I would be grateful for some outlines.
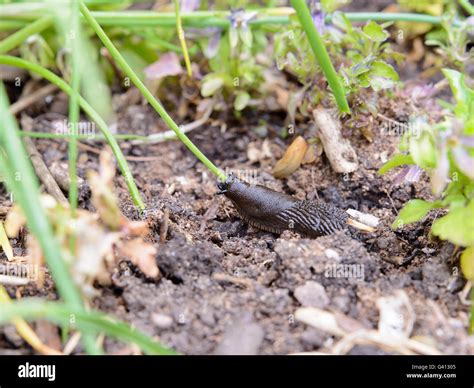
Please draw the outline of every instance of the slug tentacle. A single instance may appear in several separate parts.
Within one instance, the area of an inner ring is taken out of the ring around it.
[[[218,184],[220,194],[226,195],[233,203],[244,221],[257,228],[274,233],[280,233],[285,230],[293,230],[305,236],[316,237],[334,233],[347,227],[349,216],[346,212],[330,204],[320,201],[297,200],[291,196],[277,192],[261,185],[250,185],[231,175],[226,181]]]

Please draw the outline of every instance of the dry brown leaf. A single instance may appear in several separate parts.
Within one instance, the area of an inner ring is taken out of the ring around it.
[[[6,233],[9,238],[14,238],[18,237],[19,232],[26,223],[26,219],[19,205],[15,203],[11,209],[10,209],[8,213],[4,224]]]
[[[299,168],[302,162],[308,147],[306,140],[301,136],[297,136],[293,141],[286,151],[282,158],[276,163],[273,169],[273,175],[277,178],[284,178],[290,175]]]
[[[105,151],[100,153],[100,174],[94,171],[88,171],[87,177],[91,188],[92,196],[91,201],[99,214],[101,219],[107,226],[113,230],[118,230],[122,223],[123,216],[118,206],[118,201],[116,196],[112,190],[113,186],[113,179],[115,175],[115,166],[112,159],[112,155],[110,151]]]
[[[159,274],[159,269],[156,262],[156,257],[157,251],[156,247],[144,241],[140,238],[136,238],[136,239],[125,241],[119,244],[118,248],[122,254],[131,260],[133,264],[137,266],[145,275],[151,278],[156,278]]]

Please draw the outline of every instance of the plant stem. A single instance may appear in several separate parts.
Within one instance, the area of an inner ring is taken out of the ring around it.
[[[70,139],[72,135],[66,134],[61,134],[40,132],[28,131],[24,131],[20,130],[19,132],[20,136],[25,137],[37,138],[56,139]],[[115,139],[120,140],[143,140],[145,141],[149,139],[149,137],[140,135],[130,134],[115,134],[117,135],[112,135]],[[106,141],[105,137],[101,135],[84,135],[78,134],[74,136],[78,140],[104,141]]]
[[[52,21],[52,16],[47,15],[24,27],[20,30],[10,35],[4,39],[0,43],[0,54],[6,53],[16,47],[23,42],[29,37],[42,31],[46,29],[51,25]]]
[[[474,6],[471,4],[470,4],[468,0],[459,0],[459,4],[471,15],[474,15]]]
[[[308,40],[315,56],[326,78],[333,93],[340,111],[346,113],[350,113],[350,109],[347,101],[343,87],[331,61],[325,46],[316,28],[305,0],[291,0],[291,3],[295,9],[300,22],[306,34]]]
[[[80,64],[78,56],[79,54],[79,47],[78,43],[79,35],[79,11],[77,2],[70,0],[70,7],[71,13],[69,21],[71,25],[70,45],[72,58],[71,62],[72,74],[71,85],[73,92],[69,99],[69,125],[73,126],[72,136],[70,138],[68,146],[69,178],[70,178],[69,193],[69,201],[71,209],[72,217],[75,217],[78,203],[77,170],[77,164],[78,148],[76,136],[76,130],[80,115],[78,100],[81,72]],[[75,243],[72,242],[73,253],[74,252]]]
[[[182,50],[187,71],[188,76],[190,77],[192,76],[192,72],[191,65],[186,43],[184,31],[182,25],[180,13],[180,7],[179,0],[174,0],[175,5],[176,23],[176,27]]]
[[[170,128],[175,132],[177,136],[200,161],[214,174],[221,180],[225,180],[226,176],[223,171],[216,167],[192,142],[181,130],[171,117],[153,95],[146,87],[125,60],[113,44],[101,27],[93,17],[87,7],[81,1],[80,8],[82,13],[88,23],[96,33],[99,38],[107,49],[117,64],[121,69],[131,80],[150,104],[157,112]]]
[[[176,16],[174,12],[164,12],[127,10],[125,11],[92,11],[91,15],[103,26],[128,27],[169,27],[176,28]],[[440,25],[443,17],[414,13],[355,12],[344,13],[351,22],[362,22],[370,20],[377,21],[400,21],[424,23]],[[230,11],[198,11],[181,14],[183,26],[202,28],[213,27],[227,28],[230,24],[228,18]],[[255,9],[258,15],[256,19],[249,21],[249,25],[258,26],[272,24],[286,24],[290,23],[289,16],[295,13],[292,8],[283,7],[264,9]],[[0,12],[3,18],[2,23],[8,22],[8,18],[15,18],[12,24],[12,28],[17,28],[19,23],[27,24],[32,20],[38,19],[43,14],[38,11],[33,11],[27,7],[20,7],[21,3],[17,3],[14,12],[8,12],[10,4],[0,5]],[[333,14],[328,14],[325,22],[331,22]],[[460,21],[454,21],[453,25],[458,28]],[[8,28],[7,23],[2,29]],[[18,19],[21,14],[21,20]]]
[[[9,188],[14,194],[26,217],[29,228],[38,240],[47,262],[59,294],[70,306],[79,310],[83,309],[83,303],[79,292],[72,279],[67,266],[61,255],[56,239],[39,199],[39,186],[34,172],[20,138],[17,133],[18,129],[15,119],[10,113],[8,108],[9,104],[4,85],[0,81],[0,110],[2,119],[0,123],[0,143],[4,149],[7,156],[0,152],[0,164]],[[95,354],[101,353],[94,343],[89,341],[84,343],[88,352]]]
[[[83,97],[78,96],[79,105],[83,110],[98,126],[112,150],[117,160],[118,165],[125,180],[133,200],[135,204],[140,210],[144,210],[145,206],[141,198],[132,176],[128,165],[124,157],[116,140],[108,128],[106,123],[101,117]],[[37,64],[18,58],[10,56],[0,55],[0,64],[8,65],[25,69],[33,72],[53,83],[70,96],[74,93],[73,89],[64,81],[53,73]]]
[[[118,320],[96,311],[86,311],[66,305],[62,303],[40,300],[28,300],[26,299],[3,305],[0,311],[0,324],[4,324],[9,322],[16,317],[20,317],[26,320],[46,319],[62,326],[76,328],[85,333],[95,334],[102,332],[119,340],[135,344],[147,354],[164,355],[177,355],[178,353],[162,345],[141,332]],[[71,316],[75,317],[75,323],[71,323]]]

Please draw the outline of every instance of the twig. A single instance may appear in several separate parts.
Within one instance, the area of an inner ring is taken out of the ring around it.
[[[157,160],[161,157],[157,156],[145,156],[141,157],[137,156],[125,156],[125,159],[129,161],[144,162]],[[101,151],[101,150],[98,149],[89,145],[79,142],[78,143],[78,147],[85,150],[95,154],[100,155]]]
[[[349,173],[355,171],[358,167],[358,159],[354,150],[348,140],[342,137],[340,122],[327,110],[323,108],[317,108],[313,110],[313,114],[318,132],[320,138],[326,155],[334,171],[341,173]]]
[[[32,140],[28,137],[24,137],[23,140],[26,150],[36,173],[39,178],[44,185],[48,193],[52,195],[58,202],[64,205],[68,206],[69,202],[66,198],[48,169],[36,147]],[[24,130],[28,130],[31,126],[30,122],[26,123],[26,118],[22,118],[22,126]],[[27,119],[31,120],[30,118]]]
[[[169,210],[170,209],[166,208],[164,209],[164,213],[162,221],[160,228],[160,243],[165,244],[169,226]]]
[[[13,115],[17,114],[40,99],[52,93],[59,88],[53,84],[49,84],[39,89],[33,93],[22,98],[14,103],[10,107],[10,111]]]
[[[134,145],[153,144],[160,143],[165,141],[177,139],[178,138],[176,134],[173,130],[167,130],[167,131],[159,133],[149,135],[146,140],[135,140],[131,142]],[[205,111],[202,117],[190,123],[180,126],[183,133],[187,133],[193,130],[198,128],[207,122],[211,115],[213,111],[213,104],[210,103],[208,107]]]
[[[250,289],[254,286],[253,285],[250,279],[246,278],[242,278],[231,275],[224,273],[214,273],[211,278],[219,282],[227,282],[242,286],[246,288]]]
[[[3,285],[22,286],[28,284],[30,281],[30,279],[22,277],[13,276],[7,275],[1,275],[0,273],[0,284]]]

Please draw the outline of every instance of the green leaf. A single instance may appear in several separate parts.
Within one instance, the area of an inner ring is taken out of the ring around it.
[[[456,245],[463,246],[474,246],[474,200],[471,200],[467,207],[457,207],[449,211],[449,213],[441,218],[435,221],[432,226],[432,233],[443,240],[447,240]]]
[[[369,21],[363,28],[363,32],[368,36],[368,38],[375,42],[381,42],[385,41],[388,37],[389,35],[380,25],[373,21]]]
[[[223,87],[225,82],[224,83],[224,78],[223,76],[219,74],[215,74],[211,73],[204,77],[203,82],[201,86],[201,93],[203,97],[208,97],[213,95]]]
[[[10,322],[16,317],[20,317],[26,320],[46,319],[64,327],[70,327],[79,330],[84,333],[91,333],[98,334],[102,332],[112,337],[122,341],[135,344],[147,354],[164,355],[176,355],[176,352],[163,346],[151,338],[141,332],[118,320],[99,312],[93,311],[86,311],[58,302],[46,301],[34,298],[30,298],[10,303],[1,305],[0,312],[0,324],[5,324]],[[70,317],[74,317],[74,322],[73,324]]]
[[[424,131],[418,136],[414,136],[410,137],[409,142],[409,151],[412,156],[415,163],[420,167],[424,169],[434,168],[437,164],[437,160],[436,149],[432,135],[428,131]]]
[[[439,204],[436,202],[429,202],[419,199],[409,200],[401,210],[398,216],[393,223],[392,226],[393,229],[415,222],[425,217],[428,212]]]
[[[248,104],[250,100],[251,97],[250,97],[249,93],[248,93],[244,91],[240,91],[237,95],[234,102],[234,108],[236,111],[240,111],[244,109]]]
[[[461,102],[467,104],[472,96],[472,92],[467,87],[465,83],[465,75],[455,70],[445,68],[441,70],[447,79],[448,79],[452,93],[458,103]]]
[[[390,170],[396,167],[403,165],[409,165],[414,164],[414,162],[412,156],[408,154],[402,154],[398,153],[400,154],[396,154],[388,161],[378,170],[378,173],[382,175],[386,173]]]
[[[387,89],[393,87],[395,83],[399,78],[397,73],[392,66],[382,61],[377,60],[372,63],[371,69],[369,77],[372,88],[376,91],[383,89]]]
[[[348,34],[352,34],[353,30],[352,24],[345,14],[345,13],[338,11],[337,11],[333,13],[332,22],[335,26],[348,33]]]
[[[238,33],[243,44],[248,47],[252,47],[253,38],[252,31],[250,28],[246,27],[247,28],[240,28],[238,29]]]
[[[239,38],[238,31],[236,28],[232,27],[230,27],[228,31],[229,35],[229,39],[230,47],[234,50],[237,46]]]
[[[460,265],[462,272],[466,279],[470,280],[471,282],[474,281],[474,247],[472,246],[467,248],[466,248],[461,255],[460,260]]]

